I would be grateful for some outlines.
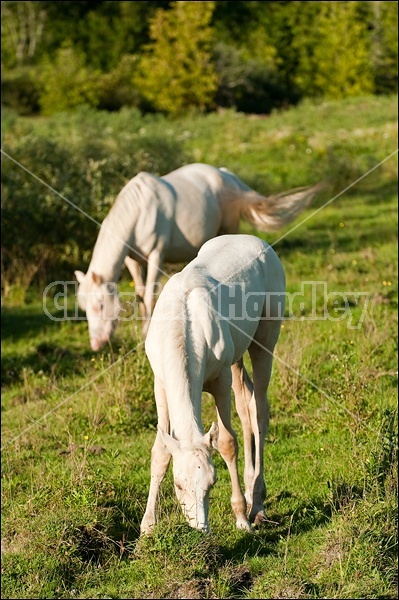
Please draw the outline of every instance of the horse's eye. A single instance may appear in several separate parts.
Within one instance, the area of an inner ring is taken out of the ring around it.
[[[115,288],[113,284],[109,283],[106,285],[106,289],[107,293],[112,294],[116,293],[115,292]]]

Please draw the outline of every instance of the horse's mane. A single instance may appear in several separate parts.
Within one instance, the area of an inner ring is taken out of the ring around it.
[[[172,426],[176,430],[176,425],[179,432],[178,439],[188,437],[180,435],[180,431],[186,428],[186,433],[190,431],[189,425],[194,425],[202,437],[202,423],[194,416],[200,412],[200,406],[193,406],[193,402],[200,401],[202,392],[191,388],[193,379],[190,375],[194,375],[193,368],[195,369],[195,351],[191,334],[191,316],[187,304],[187,293],[183,293],[178,289],[173,289],[168,296],[169,307],[172,307],[178,311],[170,315],[167,328],[167,336],[165,343],[164,367],[167,371],[166,382],[166,389],[169,407],[172,401],[175,408],[172,417],[173,421]],[[189,439],[193,440],[191,434]]]

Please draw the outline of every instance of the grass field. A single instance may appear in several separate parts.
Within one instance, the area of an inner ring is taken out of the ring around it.
[[[268,522],[252,534],[236,531],[230,504],[230,484],[227,469],[218,453],[214,457],[218,480],[210,495],[210,533],[207,537],[186,525],[174,494],[170,472],[161,491],[159,524],[151,537],[139,538],[139,527],[147,498],[151,447],[155,438],[156,421],[151,372],[143,347],[138,322],[120,323],[112,346],[97,354],[90,351],[86,321],[52,321],[43,311],[42,292],[34,282],[24,303],[5,297],[2,309],[2,596],[9,598],[397,598],[397,160],[392,154],[397,146],[396,98],[368,98],[315,105],[307,104],[263,119],[229,112],[176,121],[151,119],[142,124],[148,133],[181,138],[182,151],[191,160],[226,166],[260,191],[272,191],[315,182],[330,175],[330,189],[291,226],[272,234],[258,234],[274,245],[286,271],[288,292],[300,292],[302,282],[322,282],[329,296],[329,319],[311,319],[311,286],[304,287],[304,307],[294,304],[295,319],[285,321],[277,347],[270,392],[271,420],[265,455]],[[58,131],[55,116],[48,120],[18,120],[12,127],[21,131],[40,129],[41,134],[61,138],[69,131],[64,119]],[[203,420],[206,429],[216,417],[211,396],[204,394]],[[340,319],[335,300],[344,292],[350,299],[350,318]],[[79,143],[78,117],[71,119],[70,138]],[[316,297],[316,314],[321,314],[325,296]],[[108,117],[114,125],[127,114]],[[234,424],[242,447],[239,423],[234,415]],[[96,119],[85,129],[94,135]],[[120,288],[129,290],[129,280],[124,278]],[[49,308],[56,318],[63,314],[55,307]],[[99,137],[106,117],[98,119]],[[256,233],[243,223],[242,232]]]

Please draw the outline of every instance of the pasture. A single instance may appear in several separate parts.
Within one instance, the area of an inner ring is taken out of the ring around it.
[[[87,112],[36,119],[7,117],[3,134],[3,150],[33,170],[32,148],[43,148],[34,161],[46,160],[39,177],[72,200],[86,189],[73,171],[73,155],[88,162],[89,138],[97,139],[87,189],[98,199],[96,219],[110,208],[102,199],[115,197],[125,181],[143,167],[160,175],[182,160],[227,167],[260,193],[280,191],[330,178],[329,188],[292,224],[276,232],[258,235],[273,245],[285,269],[294,318],[285,321],[276,348],[269,394],[271,417],[265,452],[266,523],[252,533],[237,530],[230,506],[231,482],[223,459],[216,451],[213,456],[218,479],[210,494],[209,536],[188,527],[174,493],[170,468],[159,496],[159,522],[152,536],[138,537],[149,488],[150,452],[157,431],[152,372],[144,352],[140,323],[134,319],[119,325],[112,343],[96,354],[90,348],[86,321],[62,319],[64,312],[49,296],[48,312],[61,320],[51,320],[43,310],[42,292],[46,285],[77,268],[87,269],[90,256],[87,249],[53,245],[49,270],[37,273],[29,289],[8,269],[2,316],[2,593],[7,598],[397,598],[397,156],[397,98],[369,98],[303,105],[265,118],[226,112],[171,121],[157,116],[140,119],[135,111],[109,115]],[[12,182],[17,208],[33,198],[38,205],[45,194],[50,215],[59,213],[66,228],[75,210],[4,156],[5,184]],[[206,432],[215,418],[214,402],[208,394],[203,394],[203,421]],[[239,439],[239,473],[243,471],[242,432],[234,410],[233,423]],[[119,287],[126,292],[133,290],[126,271]],[[74,296],[68,296],[67,315],[74,314]],[[62,276],[56,278],[58,256],[62,258]],[[322,318],[327,293],[329,318]],[[247,224],[240,231],[256,234]],[[58,168],[51,170],[52,152]]]

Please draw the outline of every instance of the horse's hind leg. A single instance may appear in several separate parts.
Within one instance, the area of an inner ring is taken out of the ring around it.
[[[142,266],[137,261],[127,255],[125,259],[125,264],[129,271],[133,279],[135,286],[136,298],[139,304],[139,308],[141,317],[145,317],[144,303],[145,284],[144,277],[144,270]]]
[[[263,335],[257,335],[255,340],[250,344],[249,351],[253,367],[253,379],[254,391],[249,406],[249,412],[254,443],[254,468],[252,488],[252,505],[249,517],[250,522],[258,524],[265,518],[264,509],[264,501],[266,497],[266,487],[264,479],[264,445],[269,423],[269,405],[267,397],[267,391],[271,376],[274,344],[277,340],[280,324],[276,322],[264,322],[260,325]]]
[[[247,504],[247,510],[251,511],[253,500],[252,495],[253,491],[254,469],[255,465],[254,442],[254,437],[252,431],[251,420],[249,412],[249,406],[253,392],[253,384],[243,364],[243,358],[236,363],[232,365],[232,385],[234,392],[236,408],[242,425],[244,444],[244,459],[245,463],[244,470],[244,474],[245,496]]]
[[[236,526],[240,529],[251,530],[246,514],[246,501],[240,485],[237,466],[238,450],[237,436],[231,425],[231,400],[230,396],[232,383],[230,369],[227,372],[221,375],[207,386],[207,390],[214,396],[217,410],[219,431],[217,446],[219,451],[227,465],[229,472],[232,486],[231,505],[236,518]]]

